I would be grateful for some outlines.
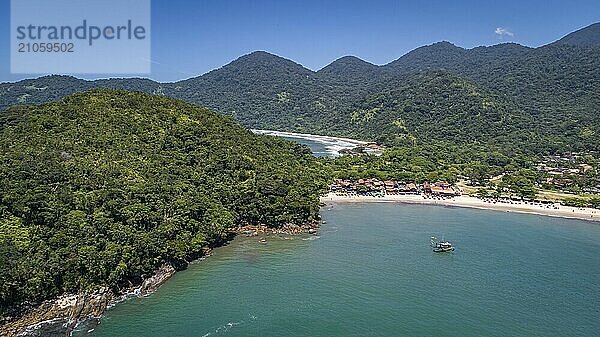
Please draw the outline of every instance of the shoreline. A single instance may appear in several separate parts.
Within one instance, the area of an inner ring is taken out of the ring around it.
[[[323,203],[352,203],[375,202],[391,202],[458,207],[481,209],[490,210],[555,217],[584,220],[593,221],[600,221],[600,209],[586,208],[580,208],[555,204],[536,204],[521,202],[513,202],[487,201],[479,198],[468,196],[457,196],[449,198],[426,198],[420,194],[392,195],[385,195],[381,197],[351,195],[353,196],[335,194],[331,192],[324,196],[321,196],[320,201]]]
[[[106,287],[101,287],[95,291],[82,293],[65,293],[53,299],[46,300],[25,311],[21,316],[0,324],[0,336],[41,336],[49,334],[71,336],[74,330],[82,326],[93,330],[107,310],[120,303],[134,297],[147,297],[154,293],[176,273],[187,268],[180,269],[169,263],[163,263],[160,267],[142,279],[141,283],[124,288],[116,292]],[[249,237],[267,235],[308,235],[315,234],[320,226],[321,220],[315,220],[302,225],[284,225],[278,228],[270,227],[263,225],[248,225],[232,228],[228,231],[227,236],[203,248],[200,255],[186,262],[189,264],[206,259],[212,255],[213,249],[224,246],[239,236]]]
[[[287,224],[280,227],[269,227],[265,225],[250,225],[240,226],[232,230],[232,232],[235,236],[242,235],[247,237],[251,237],[265,234],[270,235],[289,235],[293,236],[309,234],[315,234],[320,227],[321,221],[320,219],[318,220],[312,221],[302,225],[289,225]]]
[[[46,300],[25,311],[21,316],[0,326],[0,336],[33,336],[56,335],[71,336],[72,332],[80,326],[94,326],[99,324],[99,320],[108,309],[132,297],[144,297],[149,296],[172,277],[177,271],[173,265],[164,263],[151,274],[144,277],[140,284],[132,285],[116,292],[104,286],[90,292],[76,293],[65,293],[53,299]],[[198,258],[201,259],[210,254],[209,248],[204,256]]]

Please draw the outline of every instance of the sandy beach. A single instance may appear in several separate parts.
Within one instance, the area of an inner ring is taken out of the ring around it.
[[[565,206],[557,204],[546,204],[518,202],[507,202],[489,201],[469,196],[457,196],[450,198],[443,199],[437,198],[426,198],[421,195],[387,195],[379,197],[368,196],[346,195],[340,195],[333,193],[329,193],[321,198],[321,202],[325,203],[348,202],[399,202],[447,206],[477,208],[508,212],[524,213],[548,216],[579,219],[596,221],[600,221],[600,210],[591,208],[581,208]]]
[[[275,136],[295,138],[305,139],[310,140],[323,142],[327,143],[332,142],[341,142],[346,143],[354,147],[359,145],[363,145],[368,144],[368,142],[349,138],[338,137],[318,135],[301,133],[290,132],[270,130],[256,129],[251,129],[251,131],[257,134],[270,135]]]

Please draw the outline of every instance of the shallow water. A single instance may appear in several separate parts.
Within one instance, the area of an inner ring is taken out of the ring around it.
[[[334,157],[339,155],[338,150],[332,148],[332,144],[324,142],[318,142],[313,140],[291,137],[280,137],[289,140],[308,146],[313,154],[317,157]]]
[[[75,335],[100,336],[390,336],[398,335],[411,336],[598,336],[600,322],[600,224],[583,221],[471,209],[388,203],[362,204],[335,204],[332,210],[322,210],[322,216],[326,221],[318,236],[268,239],[267,244],[259,244],[257,238],[238,238],[228,246],[217,249],[211,257],[193,264],[188,270],[178,273],[151,297],[130,300],[111,309],[92,333],[79,332]],[[454,253],[435,254],[428,246],[431,235],[443,236],[458,247]]]

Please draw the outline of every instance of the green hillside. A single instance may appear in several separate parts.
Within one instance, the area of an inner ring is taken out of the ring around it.
[[[229,118],[199,107],[173,99],[126,91],[94,90],[70,96],[60,101],[39,106],[13,107],[0,114],[0,215],[0,313],[23,301],[35,302],[69,291],[85,290],[103,285],[117,287],[140,278],[166,261],[182,267],[207,245],[223,238],[231,227],[246,224],[265,224],[273,227],[288,224],[303,224],[316,219],[319,209],[318,192],[326,183],[320,178],[323,170],[305,147],[278,138],[254,135]]]
[[[482,144],[509,145],[514,141],[510,138],[518,137],[523,142],[529,137],[529,133],[523,129],[532,123],[532,119],[525,115],[518,113],[515,107],[469,81],[447,73],[438,71],[411,76],[393,83],[385,90],[374,95],[369,96],[355,104],[347,122],[353,133],[391,145],[410,145],[432,141],[444,141],[460,144],[478,143]]]

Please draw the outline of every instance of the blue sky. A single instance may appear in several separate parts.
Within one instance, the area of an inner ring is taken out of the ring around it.
[[[354,55],[376,64],[385,64],[420,46],[446,40],[465,48],[511,41],[534,47],[551,42],[570,32],[600,20],[600,1],[529,1],[515,0],[493,1],[302,1],[165,0],[152,0],[152,74],[148,77],[161,81],[173,81],[199,75],[221,66],[244,54],[257,50],[264,50],[293,60],[313,70],[317,70],[343,55]],[[10,75],[10,34],[9,30],[10,4],[9,0],[0,0],[0,81],[11,81],[40,75]],[[87,75],[82,78],[108,77]]]

